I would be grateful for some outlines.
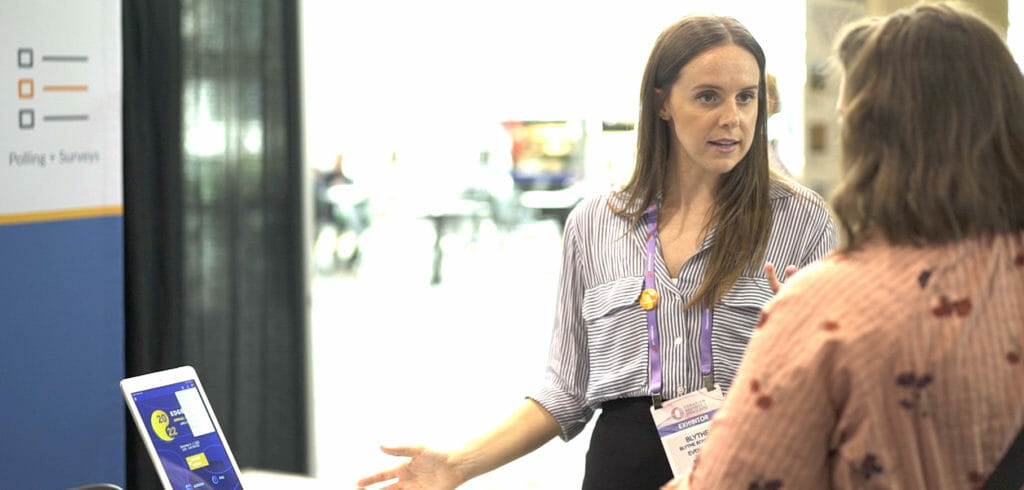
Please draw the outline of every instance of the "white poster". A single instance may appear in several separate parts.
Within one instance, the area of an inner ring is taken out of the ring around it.
[[[4,2],[0,33],[0,206],[0,224],[23,221],[34,221],[62,213],[68,217],[121,214],[122,194],[121,97],[121,32],[120,0],[23,0]]]

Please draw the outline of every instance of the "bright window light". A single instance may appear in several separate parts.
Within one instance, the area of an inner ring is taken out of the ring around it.
[[[662,29],[684,14],[707,12],[735,16],[753,32],[768,54],[768,70],[778,77],[788,138],[802,139],[805,1],[801,0],[692,1],[658,0],[605,4],[579,0],[521,0],[496,9],[494,3],[463,0],[420,2],[381,1],[377,2],[302,2],[304,85],[308,161],[312,167],[328,167],[338,153],[355,154],[391,155],[397,142],[412,140],[450,140],[460,128],[506,120],[580,119],[635,120],[639,83],[649,50]],[[802,141],[795,141],[789,148],[802,149]],[[801,152],[790,161],[803,161]]]

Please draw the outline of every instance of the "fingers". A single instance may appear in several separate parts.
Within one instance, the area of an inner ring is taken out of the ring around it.
[[[778,278],[774,265],[770,262],[765,264],[764,269],[772,291],[777,294],[781,288],[783,284]],[[785,268],[786,277],[790,277],[798,271],[798,267],[794,265],[790,265]]]
[[[365,487],[385,481],[397,478],[397,474],[396,469],[383,471],[373,475],[362,478],[356,482],[357,487]]]
[[[769,285],[773,292],[777,294],[781,288],[782,284],[777,277],[775,269],[773,263],[766,263],[764,267],[765,272],[769,283]]]
[[[363,478],[357,481],[357,486],[363,487],[400,477],[398,470],[403,466],[401,465]],[[423,446],[380,446],[381,451],[391,456],[408,457],[414,457],[423,451]]]
[[[423,446],[381,446],[380,448],[384,453],[392,456],[407,457],[413,457],[422,453],[424,449]]]

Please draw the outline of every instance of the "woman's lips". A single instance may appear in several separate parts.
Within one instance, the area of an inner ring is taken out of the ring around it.
[[[714,140],[709,142],[716,150],[720,152],[727,153],[732,151],[739,147],[739,141],[735,140]]]

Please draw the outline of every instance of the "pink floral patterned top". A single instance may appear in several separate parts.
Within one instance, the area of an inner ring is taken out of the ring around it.
[[[876,240],[851,255],[833,254],[796,274],[764,311],[724,407],[715,415],[710,432],[688,482],[691,489],[979,489],[1024,424],[1024,234],[925,248],[893,247]]]

